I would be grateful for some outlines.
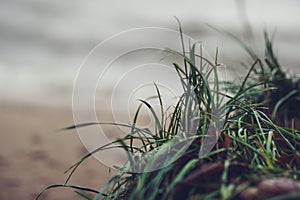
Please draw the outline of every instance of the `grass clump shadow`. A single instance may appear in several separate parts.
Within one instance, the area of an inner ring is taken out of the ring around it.
[[[265,57],[262,61],[252,50],[230,33],[221,31],[239,42],[252,58],[252,62],[246,65],[248,72],[241,85],[231,82],[222,82],[218,77],[218,72],[220,65],[218,61],[218,49],[216,52],[215,61],[211,62],[195,50],[202,46],[196,42],[186,51],[182,40],[182,53],[167,49],[168,54],[178,56],[183,60],[182,64],[172,63],[179,77],[184,93],[179,97],[171,115],[167,115],[158,86],[154,84],[158,101],[160,105],[160,113],[155,111],[148,99],[142,101],[135,114],[132,124],[107,123],[99,122],[75,125],[65,129],[83,128],[94,125],[113,125],[124,126],[130,129],[127,135],[111,143],[98,148],[83,157],[66,171],[69,175],[65,183],[60,185],[52,185],[44,189],[37,198],[50,188],[64,187],[73,188],[83,199],[204,199],[296,199],[300,198],[300,151],[300,118],[298,110],[300,95],[300,84],[299,79],[288,77],[283,71],[274,53],[271,40],[265,32]],[[128,153],[128,164],[118,169],[119,173],[110,179],[106,186],[99,191],[92,189],[69,184],[69,180],[80,164],[97,152],[113,148],[122,148]],[[142,106],[148,108],[155,122],[155,131],[151,132],[148,128],[136,126]],[[182,31],[180,27],[180,33],[182,38]]]

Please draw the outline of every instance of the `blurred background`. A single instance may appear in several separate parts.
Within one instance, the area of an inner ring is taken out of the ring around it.
[[[209,25],[226,30],[238,36],[262,56],[264,51],[263,32],[265,30],[274,35],[275,51],[282,66],[292,74],[299,75],[300,71],[299,65],[300,61],[299,51],[300,47],[300,2],[296,0],[288,0],[284,1],[276,0],[231,0],[219,1],[215,0],[205,1],[200,0],[182,1],[142,1],[138,0],[116,1],[93,0],[86,2],[79,0],[68,1],[64,0],[47,1],[43,0],[0,0],[0,129],[1,133],[0,148],[0,199],[31,199],[45,186],[56,183],[63,183],[66,176],[62,172],[86,152],[75,131],[61,132],[56,133],[57,129],[73,124],[72,109],[72,88],[76,75],[81,64],[90,51],[98,44],[111,36],[130,29],[146,27],[159,27],[179,30],[174,15],[180,19],[185,34],[203,43],[209,54],[214,55],[217,47],[219,48],[220,60],[228,65],[232,69],[239,69],[239,62],[244,60],[245,55],[237,44],[209,27]],[[108,169],[92,158],[72,180],[72,183],[85,185],[98,189],[102,186],[110,175]],[[46,199],[56,199],[77,198],[72,190],[61,190],[47,193]],[[126,45],[126,41],[112,45],[108,51],[113,52]],[[103,83],[107,92],[114,87],[108,83]],[[245,72],[237,70],[235,74],[242,74]],[[109,93],[103,93],[103,99]],[[101,114],[105,115],[105,108]]]
[[[65,1],[47,1],[33,0],[21,1],[2,0],[0,18],[1,33],[0,66],[0,94],[1,100],[27,102],[45,105],[70,105],[70,95],[72,91],[72,85],[79,67],[86,55],[99,43],[111,36],[120,32],[135,28],[146,27],[160,27],[178,30],[178,25],[173,16],[177,16],[181,21],[184,33],[204,43],[214,56],[214,49],[219,46],[221,55],[237,60],[239,58],[234,58],[236,54],[230,52],[230,48],[234,42],[208,28],[207,24],[224,29],[239,36],[244,40],[255,37],[254,43],[250,43],[253,48],[257,50],[264,49],[261,41],[265,28],[271,35],[275,30],[275,47],[280,60],[284,66],[288,66],[293,70],[297,70],[297,64],[300,59],[298,55],[300,23],[298,11],[300,4],[297,0],[279,1],[241,1],[233,0],[221,1],[191,1],[185,4],[180,1],[166,1],[158,3],[139,1],[120,2],[116,1],[91,1],[87,3],[77,0],[71,2]],[[121,44],[110,48],[120,48]],[[232,43],[228,48],[227,43]]]

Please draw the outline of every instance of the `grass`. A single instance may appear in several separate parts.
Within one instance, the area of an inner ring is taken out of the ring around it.
[[[167,115],[167,111],[163,104],[163,98],[160,93],[159,87],[155,84],[156,93],[153,98],[157,99],[160,105],[160,112],[156,112],[149,102],[150,99],[141,100],[132,124],[104,123],[99,122],[75,125],[65,129],[83,128],[87,126],[104,124],[124,126],[131,129],[126,136],[101,147],[86,155],[68,169],[69,176],[64,184],[58,185],[52,185],[46,188],[38,195],[36,200],[48,189],[60,187],[67,187],[73,189],[84,199],[220,199],[224,200],[245,198],[241,194],[249,188],[256,188],[256,195],[261,195],[258,186],[261,181],[276,177],[286,177],[296,182],[300,181],[300,134],[297,122],[300,118],[294,105],[299,105],[299,80],[288,77],[282,70],[280,65],[273,52],[272,43],[265,32],[265,57],[263,61],[248,47],[239,41],[242,46],[251,56],[252,62],[244,65],[249,69],[241,85],[231,82],[222,82],[218,77],[220,65],[218,61],[218,50],[216,50],[215,62],[211,62],[195,50],[201,49],[201,45],[195,42],[186,52],[182,41],[183,51],[179,52],[168,49],[164,50],[170,54],[178,56],[183,60],[183,64],[172,63],[178,75],[184,92],[178,99],[171,115]],[[128,164],[122,168],[118,168],[119,173],[112,178],[101,191],[69,184],[69,180],[80,164],[97,152],[112,148],[122,148],[128,153]],[[151,132],[149,128],[136,126],[140,111],[144,105],[149,110],[155,122],[155,131]],[[300,198],[299,192],[288,196],[265,196],[266,198],[283,199]],[[232,38],[238,39],[226,32]]]

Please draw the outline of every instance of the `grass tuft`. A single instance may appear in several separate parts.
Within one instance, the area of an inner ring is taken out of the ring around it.
[[[69,175],[65,183],[61,185],[53,185],[46,188],[38,195],[36,200],[47,190],[59,187],[66,187],[74,189],[82,197],[86,199],[93,199],[80,191],[94,193],[94,199],[209,199],[247,199],[252,191],[251,195],[258,196],[262,195],[259,183],[263,180],[276,177],[286,177],[292,181],[299,182],[300,178],[300,119],[298,107],[300,96],[299,87],[300,83],[299,79],[290,78],[282,69],[273,51],[273,44],[265,32],[265,58],[261,59],[246,44],[230,33],[218,30],[238,42],[248,53],[252,61],[248,66],[248,71],[241,85],[231,82],[222,82],[218,76],[220,64],[218,60],[218,49],[217,49],[214,63],[202,56],[202,44],[194,43],[186,52],[181,25],[180,32],[182,47],[182,53],[169,49],[164,50],[172,55],[179,56],[183,61],[183,65],[173,63],[183,89],[183,94],[179,97],[171,115],[166,115],[167,112],[163,106],[163,99],[158,86],[154,83],[156,94],[153,98],[157,98],[160,106],[160,112],[156,111],[149,102],[150,99],[143,100],[136,111],[132,124],[123,124],[112,122],[100,122],[75,125],[65,128],[66,130],[95,125],[116,125],[125,127],[130,129],[127,135],[97,149],[83,157],[66,171]],[[119,173],[110,180],[102,190],[98,191],[68,184],[71,177],[81,163],[97,152],[112,148],[123,148],[128,154],[128,164],[118,169]],[[144,105],[149,110],[155,122],[155,131],[151,132],[149,128],[136,126],[140,111]],[[292,194],[285,198],[300,198],[300,185],[298,190],[289,190]],[[263,194],[265,198],[282,199],[286,197],[269,194]],[[156,170],[147,170],[154,166],[158,166]],[[270,191],[276,191],[277,187],[270,187]],[[225,92],[230,90],[231,96]],[[195,52],[200,47],[200,53]]]

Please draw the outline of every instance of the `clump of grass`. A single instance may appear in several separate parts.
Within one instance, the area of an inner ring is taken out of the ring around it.
[[[300,101],[300,81],[299,77],[291,76],[284,72],[277,58],[274,53],[273,48],[273,42],[265,31],[264,35],[265,41],[265,56],[262,60],[256,55],[254,51],[244,44],[242,44],[243,48],[248,52],[252,59],[254,63],[251,68],[248,75],[249,79],[243,84],[249,87],[261,82],[261,83],[265,84],[266,91],[256,92],[256,94],[254,90],[250,90],[250,92],[254,92],[255,95],[250,96],[252,101],[260,104],[261,105],[260,109],[278,125],[291,128],[300,129],[300,116],[298,108]],[[234,38],[240,43],[242,42],[237,39],[232,34],[225,32],[229,35]],[[236,87],[234,84],[231,86]]]
[[[130,127],[130,130],[126,136],[104,146],[100,147],[82,158],[66,171],[70,173],[65,183],[61,185],[53,185],[46,188],[37,198],[46,190],[57,187],[67,187],[75,189],[78,194],[86,199],[140,199],[229,199],[248,198],[240,195],[250,187],[254,187],[262,180],[266,180],[272,177],[285,177],[296,181],[300,181],[300,131],[287,124],[294,115],[289,106],[285,106],[290,100],[299,101],[298,83],[286,77],[273,53],[272,44],[265,33],[266,55],[264,61],[260,60],[249,47],[243,44],[247,52],[252,56],[253,60],[249,67],[249,71],[240,86],[229,86],[222,88],[222,83],[218,78],[218,51],[216,51],[215,62],[211,62],[200,54],[196,54],[197,43],[193,45],[186,52],[182,41],[183,51],[178,52],[167,49],[166,51],[182,58],[183,64],[172,63],[180,79],[184,93],[179,98],[171,115],[167,116],[158,86],[154,84],[156,91],[156,97],[160,104],[160,113],[157,113],[147,100],[142,100],[131,125],[113,124]],[[78,166],[96,152],[115,147],[111,144],[118,144],[117,148],[123,148],[128,154],[128,165],[118,169],[119,173],[112,178],[103,189],[99,191],[69,184],[69,180]],[[155,121],[155,131],[151,132],[147,127],[137,127],[137,122],[142,105],[147,107]],[[157,170],[149,170],[143,163],[148,161],[143,155],[152,155],[151,152],[159,152],[169,160],[158,159],[159,162],[150,163],[152,167],[158,165]],[[207,138],[213,138],[214,144],[210,150],[203,153]],[[66,128],[82,128],[86,126],[104,124],[96,122],[97,123],[81,124]],[[233,95],[229,95],[222,91],[230,89]],[[90,192],[90,197],[81,191]],[[299,193],[293,195],[299,198]],[[256,190],[255,196],[260,195]],[[209,80],[214,77],[213,83]]]

